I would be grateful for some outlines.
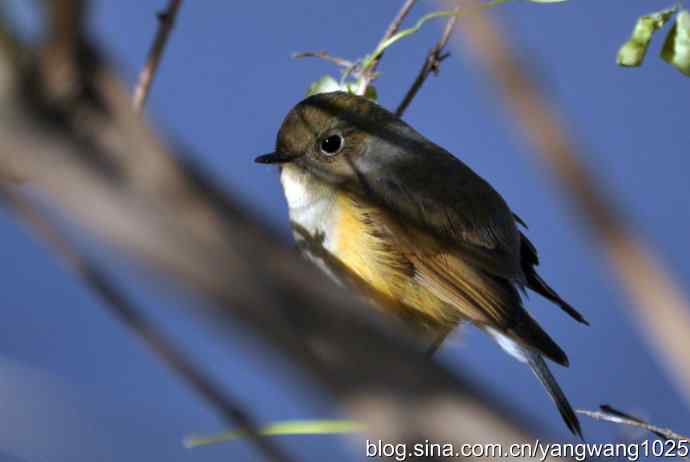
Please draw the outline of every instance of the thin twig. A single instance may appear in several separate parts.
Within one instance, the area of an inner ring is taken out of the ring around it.
[[[383,42],[387,40],[395,34],[401,27],[402,23],[409,13],[416,2],[416,0],[406,0],[399,11],[395,18],[391,22],[385,32],[380,42]]]
[[[286,462],[291,460],[283,451],[268,439],[261,436],[258,427],[246,411],[238,404],[239,400],[225,392],[192,361],[180,350],[175,347],[174,341],[169,338],[142,314],[142,310],[115,285],[107,274],[96,263],[80,253],[62,234],[57,227],[44,217],[28,199],[8,188],[3,188],[0,192],[0,199],[12,208],[16,213],[38,236],[51,245],[53,249],[95,294],[103,301],[103,305],[132,333],[143,341],[145,345],[171,369],[206,400],[210,407],[217,411],[229,425],[239,426],[239,431],[246,435],[268,459],[277,462]]]
[[[668,428],[659,427],[651,424],[639,418],[617,410],[609,405],[601,405],[601,411],[577,410],[577,414],[585,415],[596,420],[600,420],[640,428],[650,432],[664,439],[680,441],[686,441],[690,442],[690,436],[680,434]]]
[[[150,50],[145,64],[139,76],[138,82],[134,92],[133,103],[135,110],[141,111],[149,94],[151,86],[162,57],[165,47],[173,28],[177,14],[182,4],[182,0],[170,0],[168,7],[166,10],[158,14],[159,26],[152,46]]]
[[[448,53],[443,52],[446,45],[449,40],[456,23],[458,15],[449,17],[441,37],[435,45],[429,52],[415,80],[395,112],[396,116],[401,117],[428,77],[432,73],[437,74],[439,70],[439,65],[444,59],[448,57]],[[456,8],[455,12],[459,12],[459,8]]]
[[[394,18],[389,25],[379,43],[383,43],[393,36],[398,30],[416,2],[416,0],[405,0],[397,15]],[[363,83],[363,90],[366,90],[369,84],[374,78],[376,74],[376,69],[383,54],[383,53],[376,57],[365,73],[362,77]]]
[[[348,68],[354,67],[355,63],[346,59],[334,56],[325,51],[306,51],[294,53],[292,56],[293,59],[299,59],[309,57],[314,57],[334,64],[339,67]]]
[[[541,88],[513,54],[497,23],[478,10],[471,21],[466,21],[461,29],[464,39],[457,44],[466,47],[478,61],[483,64],[496,83],[514,120],[531,144],[536,148],[532,152],[541,156],[541,160],[549,167],[582,212],[600,245],[605,250],[611,266],[633,303],[642,335],[657,351],[668,373],[684,393],[686,399],[690,400],[690,340],[690,304],[658,257],[629,225],[623,214],[601,184],[580,161],[577,144],[568,134],[563,116],[544,94]]]

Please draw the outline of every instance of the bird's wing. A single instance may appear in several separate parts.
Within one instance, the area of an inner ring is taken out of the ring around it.
[[[435,236],[449,253],[455,252],[475,267],[513,282],[524,283],[520,255],[520,237],[513,214],[501,196],[485,181],[463,163],[435,145],[428,143],[424,152],[401,156],[393,162],[387,162],[380,173],[368,185],[370,192],[398,217],[400,222],[416,227],[420,232]]]
[[[383,203],[397,226],[391,232],[399,247],[405,249],[406,257],[414,266],[415,278],[438,297],[461,312],[463,316],[483,326],[496,328],[523,344],[562,364],[567,364],[567,358],[560,348],[539,326],[524,309],[515,285],[525,285],[521,256],[521,236],[517,228],[515,217],[501,196],[485,181],[464,164],[441,148],[425,140],[417,142],[417,149],[410,149],[393,159],[385,159],[378,174],[367,176],[374,179],[366,185],[372,198]]]
[[[528,348],[546,356],[556,362],[565,366],[568,362],[566,355],[560,348],[531,317],[522,306],[519,294],[511,282],[499,276],[489,273],[475,265],[473,258],[466,258],[462,247],[450,246],[445,241],[414,226],[403,226],[392,219],[386,220],[377,220],[373,223],[386,223],[387,230],[378,235],[384,235],[412,265],[416,282],[457,311],[460,317],[471,321],[483,327],[497,330]]]

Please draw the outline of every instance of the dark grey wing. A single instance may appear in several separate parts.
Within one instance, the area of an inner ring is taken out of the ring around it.
[[[537,272],[535,267],[539,265],[539,260],[536,248],[523,233],[520,233],[521,243],[521,254],[522,270],[526,279],[526,284],[528,288],[538,293],[547,299],[556,304],[565,312],[574,319],[582,324],[589,325],[589,322],[574,308],[568,303],[553,289],[545,282]]]
[[[367,175],[370,192],[398,215],[400,222],[420,227],[425,231],[448,243],[449,247],[457,246],[462,254],[480,269],[513,282],[524,283],[520,258],[520,237],[513,214],[501,196],[484,180],[463,163],[442,149],[420,137],[417,143],[404,152],[381,161],[379,166],[371,163]],[[374,171],[372,167],[378,167],[379,171]]]

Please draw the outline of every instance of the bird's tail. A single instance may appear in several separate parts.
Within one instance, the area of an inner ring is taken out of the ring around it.
[[[563,419],[570,431],[581,439],[583,438],[579,421],[573,409],[562,390],[549,369],[546,363],[540,354],[532,352],[527,352],[527,363],[544,387],[549,395],[556,405]]]
[[[489,335],[492,335],[500,346],[511,355],[519,360],[528,364],[547,392],[557,407],[565,423],[572,433],[583,439],[579,421],[571,405],[548,367],[541,354],[523,345],[494,329],[488,328]]]

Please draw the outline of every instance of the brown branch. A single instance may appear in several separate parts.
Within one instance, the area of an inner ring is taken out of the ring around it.
[[[50,24],[49,29],[52,34],[52,38],[48,40],[54,45],[54,49],[59,49],[69,54],[74,53],[83,34],[84,23],[87,5],[85,0],[55,0],[47,3]]]
[[[601,405],[601,411],[577,410],[576,412],[594,419],[640,428],[656,435],[663,439],[690,442],[690,436],[679,434],[668,428],[660,427],[651,424],[637,417],[625,413],[607,405]]]
[[[293,59],[299,59],[309,57],[319,58],[320,59],[334,64],[339,67],[348,68],[354,68],[355,63],[340,57],[334,56],[325,51],[305,51],[294,53],[292,56]]]
[[[563,116],[548,100],[540,88],[513,55],[498,25],[485,14],[478,11],[461,28],[464,40],[458,42],[459,46],[469,45],[465,48],[484,66],[501,91],[504,101],[512,116],[543,162],[548,166],[586,218],[597,240],[608,256],[611,267],[633,303],[643,337],[654,347],[670,375],[690,401],[690,335],[690,305],[664,266],[657,257],[631,228],[614,202],[603,189],[600,182],[580,162],[576,143],[568,136]]]
[[[175,20],[183,0],[170,0],[167,9],[157,15],[159,26],[152,46],[149,52],[146,62],[139,75],[138,82],[135,88],[133,99],[133,106],[137,111],[141,111],[150,92],[151,87],[162,57],[164,50],[174,26]]]
[[[441,62],[448,57],[448,53],[444,53],[444,49],[448,42],[455,26],[457,20],[457,16],[450,16],[443,31],[441,38],[429,52],[416,78],[395,112],[396,116],[401,117],[428,77],[432,72],[436,75],[439,71]],[[454,11],[459,12],[459,7]]]
[[[398,13],[391,22],[385,32],[380,42],[384,42],[393,36],[401,27],[402,23],[409,13],[415,4],[417,0],[405,0]],[[377,64],[373,64],[372,67],[375,68]]]
[[[417,0],[405,0],[397,14],[389,25],[379,43],[383,43],[394,35],[400,28],[403,22],[415,4]],[[381,53],[371,64],[369,68],[362,76],[364,91],[375,77],[378,65],[384,53]]]
[[[43,57],[39,71],[43,74],[44,81],[54,99],[67,99],[74,98],[85,86],[85,77],[82,73],[83,69],[79,63],[84,51],[84,37],[86,16],[88,3],[86,0],[57,0],[49,2],[40,2],[47,17],[48,29],[47,38],[40,51]]]
[[[517,421],[497,400],[424,356],[420,347],[398,322],[371,309],[369,305],[335,285],[328,277],[303,259],[249,212],[222,191],[188,160],[183,164],[132,110],[126,89],[106,66],[91,74],[97,99],[85,94],[79,99],[57,101],[46,109],[41,79],[12,69],[17,65],[0,57],[0,71],[15,77],[0,80],[0,166],[13,163],[29,174],[30,183],[38,197],[123,254],[191,295],[191,309],[224,337],[237,320],[308,374],[349,413],[368,427],[368,436],[396,442],[442,441],[463,442],[512,442],[529,440],[528,425]],[[178,158],[193,159],[193,155],[185,153]]]
[[[35,233],[38,237],[49,244],[55,252],[78,276],[85,285],[100,298],[105,308],[134,335],[140,339],[163,363],[199,394],[214,411],[229,425],[237,426],[262,453],[270,460],[276,462],[288,462],[292,459],[270,440],[261,436],[253,419],[239,404],[239,400],[222,390],[195,362],[191,360],[153,323],[142,314],[143,310],[135,305],[133,301],[122,292],[106,273],[96,263],[80,253],[62,234],[60,230],[47,219],[30,200],[23,195],[10,189],[0,189],[0,199],[16,213]]]
[[[5,53],[12,61],[18,61],[23,50],[23,45],[18,38],[14,25],[10,23],[10,19],[8,11],[8,4],[5,2],[0,2],[0,53]]]

